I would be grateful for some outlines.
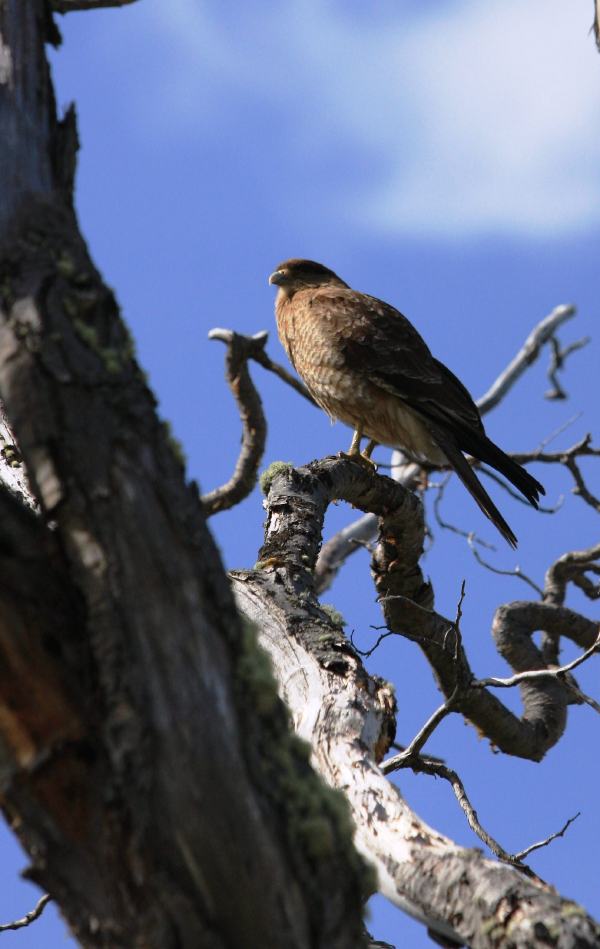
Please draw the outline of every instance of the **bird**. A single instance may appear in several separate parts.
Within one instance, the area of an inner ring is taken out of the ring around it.
[[[376,443],[399,449],[409,458],[425,467],[450,467],[510,546],[516,548],[518,540],[477,477],[466,454],[494,468],[508,479],[536,509],[540,495],[546,492],[542,485],[487,437],[478,408],[464,385],[443,363],[436,359],[415,327],[393,306],[375,297],[354,290],[332,270],[315,261],[295,257],[279,263],[268,279],[277,289],[275,312],[279,338],[287,355],[317,404],[332,418],[353,427],[354,433],[347,456],[368,461]],[[370,440],[361,454],[362,438]]]

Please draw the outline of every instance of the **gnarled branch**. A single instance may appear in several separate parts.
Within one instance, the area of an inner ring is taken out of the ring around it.
[[[387,478],[376,476],[354,461],[328,458],[299,469],[283,466],[273,472],[266,502],[267,512],[265,540],[255,571],[233,573],[233,587],[240,608],[251,620],[261,622],[261,640],[271,655],[298,733],[310,743],[315,765],[331,785],[343,787],[355,818],[355,845],[376,867],[381,891],[397,905],[426,922],[440,938],[483,948],[505,944],[509,919],[500,908],[511,892],[510,938],[516,946],[541,946],[550,926],[558,944],[567,947],[575,929],[586,947],[597,943],[596,925],[584,916],[567,923],[566,907],[548,888],[512,867],[494,865],[475,852],[462,850],[419,820],[376,765],[389,746],[394,722],[393,699],[384,682],[368,676],[344,635],[338,620],[321,609],[314,595],[314,571],[325,509],[332,499],[343,499],[360,508],[375,511],[381,518],[381,539],[374,557],[375,573],[393,577],[398,599],[410,604],[414,612],[431,619],[432,591],[423,579],[418,563],[423,541],[422,508],[416,496]],[[439,650],[451,652],[451,624],[439,617]],[[466,902],[457,890],[477,886],[478,900]],[[418,638],[420,631],[412,615],[404,627],[411,638]],[[496,701],[494,712],[504,707]],[[419,607],[408,596],[426,605]]]

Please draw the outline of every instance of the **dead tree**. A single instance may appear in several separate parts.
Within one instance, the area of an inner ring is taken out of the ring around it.
[[[571,552],[550,569],[541,601],[501,606],[494,624],[498,645],[515,670],[526,709],[519,719],[489,691],[503,682],[474,680],[460,636],[460,616],[450,621],[433,611],[433,591],[422,575],[423,507],[413,488],[414,466],[400,464],[396,481],[373,473],[354,462],[330,457],[299,468],[272,466],[264,482],[268,515],[265,542],[255,568],[226,578],[205,517],[236,502],[253,487],[261,457],[265,419],[248,371],[249,358],[286,375],[265,356],[263,336],[248,339],[217,330],[228,346],[228,374],[244,420],[244,445],[231,483],[200,500],[158,416],[113,296],[95,269],[77,227],[72,201],[77,136],[74,110],[58,120],[44,50],[59,37],[45,0],[6,0],[0,12],[0,132],[4,150],[0,210],[0,388],[8,422],[3,430],[4,486],[0,495],[0,756],[3,812],[31,858],[28,874],[55,899],[81,945],[91,947],[340,947],[369,945],[361,920],[364,900],[375,887],[426,924],[439,941],[478,947],[600,947],[599,927],[579,906],[562,898],[526,867],[523,854],[509,855],[480,828],[457,775],[421,752],[427,737],[444,715],[457,710],[506,752],[538,760],[563,732],[568,702],[589,700],[556,662],[559,636],[569,635],[587,658],[597,649],[597,624],[564,606],[568,583],[592,594],[599,550]],[[377,526],[372,571],[390,633],[413,638],[429,660],[446,701],[406,750],[389,759],[396,710],[389,684],[369,676],[334,615],[321,608],[316,593],[345,559],[339,544]],[[450,779],[472,824],[496,852],[498,861],[464,849],[425,825],[409,808],[385,774],[398,766],[438,773]],[[351,502],[369,517],[320,552],[324,512],[333,498]],[[582,479],[577,458],[596,452],[589,440],[561,456],[586,501],[599,505]],[[59,11],[117,5],[119,0],[56,0]],[[289,727],[289,717],[257,637],[269,654],[299,740]],[[539,628],[546,634],[540,651],[529,636]],[[534,460],[555,462],[542,450]]]

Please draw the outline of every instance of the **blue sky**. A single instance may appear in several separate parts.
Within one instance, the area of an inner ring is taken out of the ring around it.
[[[265,279],[279,259],[294,255],[320,259],[353,285],[395,303],[418,326],[433,350],[479,396],[508,362],[533,325],[558,303],[576,302],[580,314],[562,333],[567,340],[591,334],[593,344],[574,356],[565,380],[570,402],[546,402],[544,367],[536,366],[486,422],[490,435],[508,450],[530,449],[579,410],[585,413],[554,444],[565,447],[590,429],[600,434],[597,401],[598,343],[598,244],[600,224],[600,58],[588,33],[593,11],[589,0],[440,0],[436,3],[392,0],[218,2],[143,0],[128,8],[70,15],[60,21],[66,43],[52,58],[60,107],[76,99],[82,140],[77,195],[82,227],[105,278],[115,288],[166,417],[185,446],[191,475],[207,490],[228,477],[237,452],[240,426],[223,379],[223,348],[205,338],[210,326],[229,326],[246,333],[273,328],[273,294]],[[575,708],[562,741],[540,766],[494,754],[458,717],[444,723],[429,747],[460,771],[482,820],[507,849],[517,850],[555,830],[579,809],[582,815],[565,838],[530,861],[541,875],[600,916],[597,865],[598,721],[591,710]],[[462,579],[468,581],[463,626],[466,647],[478,674],[507,674],[488,634],[495,605],[530,595],[521,583],[477,568],[464,542],[435,528],[435,544],[426,561],[440,611],[453,615]],[[517,556],[500,543],[490,558],[502,569],[519,564],[540,583],[547,565],[564,551],[597,542],[597,528],[566,476],[545,469],[534,472],[546,482],[550,504],[565,493],[565,506],[553,517],[534,513],[501,494],[498,503],[521,540]],[[350,436],[257,367],[253,370],[271,423],[265,462],[280,458],[300,463],[348,446]],[[389,639],[370,660],[370,668],[395,680],[399,705],[399,740],[409,740],[440,700],[429,672],[413,645]],[[365,556],[358,554],[326,597],[343,612],[360,645],[369,646],[379,619]],[[448,787],[430,779],[402,774],[399,785],[420,815],[465,845],[477,846]],[[211,521],[228,566],[247,566],[255,561],[263,516],[257,492],[244,505]],[[23,914],[36,901],[36,890],[16,878],[24,859],[6,832],[2,838],[1,920]],[[431,945],[423,930],[380,899],[374,902],[371,927],[377,936],[415,949]],[[31,929],[2,937],[8,947],[58,947],[70,944],[61,921],[51,910]],[[444,516],[496,543],[492,529],[463,490],[452,484]],[[597,666],[589,664],[578,677],[584,690],[597,690]],[[341,505],[328,515],[329,532],[353,518]],[[274,359],[285,359],[274,334],[268,348]],[[594,613],[574,595],[569,603]],[[592,485],[599,471],[586,466]],[[502,695],[516,709],[519,697]]]

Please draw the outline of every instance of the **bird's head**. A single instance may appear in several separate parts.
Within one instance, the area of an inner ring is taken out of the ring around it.
[[[283,293],[286,297],[290,297],[299,290],[327,285],[348,286],[334,272],[323,265],[312,260],[300,259],[289,259],[279,264],[269,277],[269,284],[273,284],[279,287],[279,292]]]

